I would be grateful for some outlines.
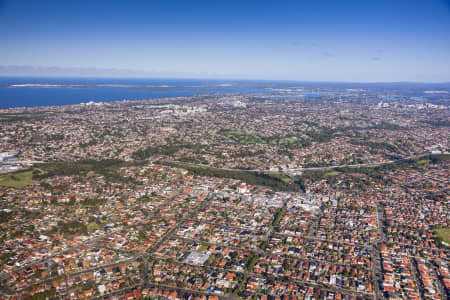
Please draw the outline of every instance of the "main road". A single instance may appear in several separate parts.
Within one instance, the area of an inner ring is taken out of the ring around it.
[[[365,163],[359,164],[348,164],[332,166],[317,167],[307,168],[293,168],[282,171],[272,171],[264,169],[244,169],[234,168],[236,169],[228,168],[220,168],[202,164],[198,164],[185,162],[174,160],[160,160],[161,162],[168,163],[174,163],[181,164],[193,167],[200,167],[212,169],[216,170],[229,171],[241,171],[263,173],[274,174],[285,173],[287,176],[289,173],[300,172],[306,172],[323,171],[335,169],[340,168],[347,168],[374,167],[379,166],[387,164],[392,164],[397,162],[404,161],[411,159],[416,159],[430,155],[427,153],[421,154],[404,157],[399,159],[380,162]]]

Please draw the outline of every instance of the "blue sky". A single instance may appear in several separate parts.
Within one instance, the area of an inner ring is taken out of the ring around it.
[[[2,74],[8,74],[9,66],[25,66],[42,67],[39,72],[47,76],[45,67],[56,66],[61,74],[74,74],[74,67],[88,70],[118,69],[115,74],[133,75],[132,70],[136,70],[136,76],[158,76],[220,78],[309,80],[332,81],[450,81],[450,1],[430,0],[327,1],[323,0],[309,1],[232,1],[99,1],[44,1],[0,0],[0,65]]]

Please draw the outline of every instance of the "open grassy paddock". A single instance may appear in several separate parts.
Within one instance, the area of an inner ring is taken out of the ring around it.
[[[33,172],[33,171],[37,169],[32,170],[20,171],[8,174],[2,175],[0,177],[0,186],[10,187],[17,188],[22,188],[35,182],[32,178],[33,176]],[[38,171],[42,172],[41,170]]]
[[[450,228],[446,227],[448,228],[437,228],[434,230],[438,239],[442,240],[443,241],[448,245],[450,245]]]

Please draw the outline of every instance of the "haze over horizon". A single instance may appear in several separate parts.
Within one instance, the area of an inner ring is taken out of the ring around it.
[[[146,1],[131,4],[102,1],[81,1],[61,3],[57,1],[0,1],[0,76],[99,76],[126,77],[167,77],[323,81],[388,82],[410,81],[415,82],[450,82],[450,1],[364,1],[322,1],[318,3],[306,1],[286,1],[282,4],[269,1],[231,1],[214,3],[207,1],[150,3]]]

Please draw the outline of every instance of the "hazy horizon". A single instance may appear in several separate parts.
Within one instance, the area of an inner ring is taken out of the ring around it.
[[[330,80],[284,79],[270,79],[229,77],[225,76],[210,77],[193,74],[178,75],[162,74],[146,74],[146,71],[137,70],[115,69],[87,68],[71,68],[49,67],[37,66],[39,67],[25,66],[0,66],[0,78],[10,78],[59,79],[123,79],[165,79],[169,80],[180,79],[204,80],[243,81],[282,82],[296,82],[300,83],[304,82],[319,83],[345,83],[368,84],[393,84],[397,83],[414,84],[449,84],[450,80],[446,81],[408,81],[404,80],[394,81],[352,81]],[[16,72],[4,71],[6,68],[15,67],[34,69],[36,71],[26,72]],[[61,71],[55,74],[51,72],[41,74],[42,69],[54,70],[55,68]]]

